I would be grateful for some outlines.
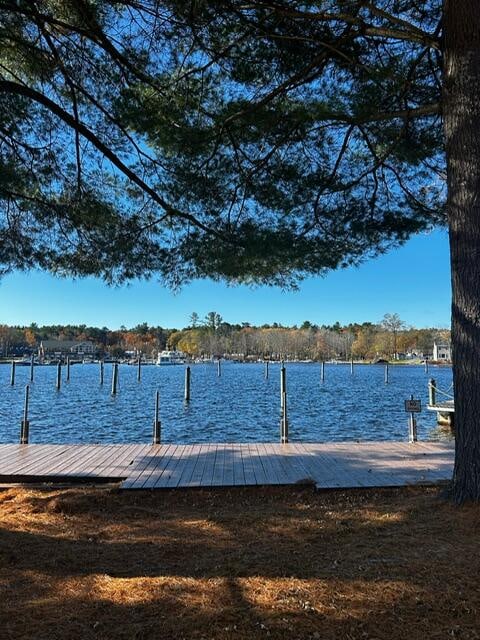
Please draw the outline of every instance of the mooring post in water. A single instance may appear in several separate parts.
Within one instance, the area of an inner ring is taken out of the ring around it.
[[[389,365],[387,362],[385,365],[384,378],[385,385],[389,383]]]
[[[25,392],[24,409],[23,418],[21,422],[21,427],[20,444],[28,444],[29,436],[29,422],[28,418],[29,396],[29,385],[27,384],[25,388]]]
[[[157,389],[155,396],[155,411],[154,415],[153,436],[153,444],[161,444],[161,423],[159,419],[159,401],[160,395]]]
[[[217,377],[221,377],[221,359],[219,358],[217,362]]]
[[[417,424],[415,416],[415,415],[414,411],[410,412],[409,421],[409,442],[412,443],[417,442]],[[413,401],[414,399],[413,395],[412,394],[410,400]]]
[[[61,387],[61,362],[58,362],[57,367],[56,387],[57,391],[59,391]]]
[[[141,355],[138,356],[137,374],[137,381],[140,382],[141,380]]]
[[[283,413],[283,406],[284,396],[286,393],[286,370],[283,361],[282,362],[280,373],[280,406]]]
[[[116,363],[113,363],[112,372],[112,384],[111,393],[112,395],[116,395],[117,391],[118,381],[118,363],[114,362]]]
[[[269,362],[268,359],[265,363],[264,372],[264,378],[267,379],[269,378]]]
[[[70,356],[67,356],[66,367],[66,378],[67,382],[70,381]]]
[[[30,370],[30,382],[33,382],[34,378],[34,354],[31,355]]]
[[[104,362],[103,358],[100,362],[100,384],[103,385],[104,381]]]
[[[429,404],[433,406],[436,404],[436,383],[435,379],[431,378],[428,384],[428,388]]]
[[[351,355],[350,366],[350,372],[352,376],[354,372],[354,364],[353,355]]]
[[[15,383],[15,370],[16,364],[14,360],[12,360],[11,363],[11,372],[10,383],[12,387]]]
[[[281,412],[280,438],[281,444],[288,443],[288,428],[287,405],[287,396],[286,392],[283,392],[282,397],[282,414]]]
[[[325,362],[323,361],[321,362],[320,371],[320,378],[321,382],[324,382],[325,378]]]
[[[189,402],[190,400],[190,395],[191,375],[191,371],[189,366],[187,366],[185,370],[184,392],[184,398],[185,402]]]
[[[428,359],[425,359],[424,365],[425,367],[425,373],[428,373],[429,371]]]

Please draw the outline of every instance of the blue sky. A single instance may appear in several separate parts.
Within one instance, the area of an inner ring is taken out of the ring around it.
[[[334,272],[323,278],[311,278],[303,282],[298,292],[286,292],[270,287],[232,287],[209,281],[198,281],[185,287],[175,295],[155,282],[137,282],[121,288],[109,288],[100,281],[92,279],[76,280],[58,279],[43,273],[11,274],[0,281],[0,324],[82,324],[117,328],[123,325],[130,327],[143,322],[155,325],[180,328],[187,325],[190,314],[195,310],[201,317],[214,309],[228,322],[300,324],[305,320],[320,324],[379,321],[385,313],[397,313],[411,326],[449,328],[451,299],[447,233],[442,230],[414,237],[404,246],[358,267]]]

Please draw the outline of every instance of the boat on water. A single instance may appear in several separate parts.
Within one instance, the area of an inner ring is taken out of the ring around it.
[[[173,365],[184,364],[186,360],[186,355],[179,351],[164,350],[159,353],[157,357],[156,365],[164,366],[169,365]]]
[[[31,362],[32,362],[31,356],[27,357],[26,355],[19,360],[14,360],[16,366],[31,366]],[[35,360],[34,363],[35,365],[38,364]]]

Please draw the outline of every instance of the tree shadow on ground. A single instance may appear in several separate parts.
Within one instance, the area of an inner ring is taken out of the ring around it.
[[[478,570],[476,527],[480,512],[474,509],[459,512],[440,500],[435,491],[337,492],[323,495],[310,489],[280,488],[206,491],[120,493],[109,490],[77,490],[49,493],[12,491],[0,497],[2,521],[0,532],[0,610],[7,638],[189,638],[393,638],[448,637],[474,638],[480,601],[476,587]]]

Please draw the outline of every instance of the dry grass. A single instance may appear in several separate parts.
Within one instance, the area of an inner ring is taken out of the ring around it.
[[[0,638],[37,640],[189,638],[250,639],[262,638],[315,639],[392,639],[480,638],[479,549],[480,508],[456,508],[443,500],[436,489],[317,493],[311,488],[269,489],[122,493],[111,489],[75,489],[59,491],[12,489],[0,493]]]

